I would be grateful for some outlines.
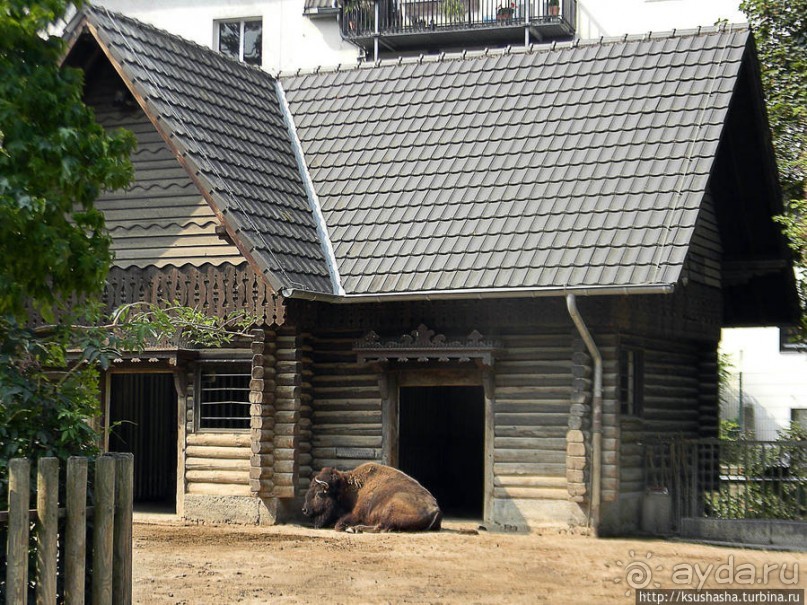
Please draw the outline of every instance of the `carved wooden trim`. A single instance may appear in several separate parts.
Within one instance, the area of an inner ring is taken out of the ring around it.
[[[142,301],[158,304],[164,301],[173,302],[192,307],[213,315],[222,316],[234,311],[242,310],[257,317],[260,324],[265,326],[278,325],[284,323],[284,309],[282,298],[271,289],[262,276],[257,273],[246,263],[236,266],[231,264],[175,267],[121,268],[113,267],[107,277],[103,298],[106,308],[111,310],[125,304]]]
[[[354,343],[354,350],[357,354],[359,363],[381,363],[390,361],[407,362],[411,360],[426,362],[434,360],[445,362],[452,360],[463,362],[476,361],[485,367],[492,367],[498,346],[494,340],[487,339],[475,329],[465,339],[448,340],[443,334],[437,334],[422,323],[414,330],[396,339],[382,341],[378,334],[372,331]]]

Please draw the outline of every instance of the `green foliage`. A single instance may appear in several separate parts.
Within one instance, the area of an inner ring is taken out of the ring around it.
[[[122,351],[137,351],[159,340],[180,338],[206,346],[221,346],[255,320],[237,315],[212,319],[201,312],[176,305],[129,305],[104,318],[97,301],[111,261],[110,240],[104,228],[103,214],[93,206],[100,191],[122,188],[130,182],[133,170],[128,156],[135,146],[133,134],[121,131],[110,135],[94,120],[94,113],[82,101],[82,71],[60,67],[65,48],[62,39],[44,34],[74,5],[68,0],[4,0],[0,5],[0,254],[0,400],[0,483],[6,481],[6,469],[9,458],[52,456],[64,459],[71,455],[96,453],[99,439],[90,421],[99,418],[98,369],[106,369]],[[32,311],[56,324],[34,328],[29,327]]]
[[[440,5],[442,14],[451,22],[461,20],[464,18],[466,10],[464,0],[442,0]]]
[[[59,37],[41,35],[50,25],[63,17],[71,3],[64,0],[4,0],[0,10],[0,128],[0,259],[0,314],[25,319],[30,307],[48,317],[72,294],[100,293],[111,258],[108,235],[104,231],[103,214],[92,206],[100,191],[125,187],[133,177],[129,155],[134,146],[134,135],[122,131],[109,135],[95,121],[93,112],[82,103],[82,74],[79,70],[59,68],[65,45]]]
[[[774,444],[760,444],[746,441],[741,434],[720,446],[720,472],[723,477],[717,490],[705,494],[709,515],[716,518],[735,519],[772,519],[807,520],[807,430],[793,422],[788,429],[782,430]],[[734,423],[724,421],[729,434],[740,428]],[[721,433],[725,430],[721,422]]]
[[[731,353],[718,353],[718,379],[721,390],[729,387],[730,383],[735,367]]]
[[[98,373],[94,367],[85,365],[81,370],[64,374],[60,380],[49,370],[53,360],[54,344],[36,338],[31,331],[21,327],[11,318],[0,321],[3,337],[0,347],[0,360],[3,370],[0,374],[0,511],[5,509],[7,489],[7,465],[10,458],[17,457],[39,458],[45,456],[55,456],[65,461],[70,455],[92,455],[97,453],[98,436],[88,420],[99,416]]]
[[[805,179],[807,175],[807,0],[791,0],[784,2],[765,0],[745,0],[740,4],[753,29],[761,66],[767,108],[783,191],[787,200],[803,200],[805,196]]]
[[[719,429],[719,439],[726,441],[736,441],[742,438],[741,430],[738,423],[734,420],[721,419]]]
[[[107,318],[101,315],[98,304],[83,306],[80,317],[67,318],[60,324],[35,328],[23,327],[10,317],[0,319],[0,458],[0,511],[5,503],[8,459],[15,457],[38,458],[44,456],[55,456],[64,461],[71,455],[94,455],[101,438],[91,422],[100,418],[99,369],[106,369],[125,351],[140,351],[160,341],[181,339],[187,344],[215,347],[230,343],[236,338],[249,336],[243,331],[257,321],[252,316],[234,313],[224,318],[208,317],[199,311],[174,304],[156,305],[141,303],[124,306]]]
[[[807,265],[807,170],[807,0],[772,1],[768,0],[743,0],[741,7],[753,29],[759,57],[767,110],[779,172],[780,182],[786,205],[786,213],[778,218],[801,266]],[[803,309],[807,307],[805,283],[800,283],[800,292]],[[801,339],[807,338],[807,322],[802,318]]]

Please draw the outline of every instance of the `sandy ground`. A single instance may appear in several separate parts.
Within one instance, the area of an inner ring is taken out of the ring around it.
[[[314,603],[322,604],[405,603],[570,603],[635,603],[631,587],[687,588],[684,578],[708,577],[704,587],[743,588],[752,572],[759,587],[807,588],[807,554],[739,549],[655,540],[596,539],[553,529],[531,534],[461,533],[474,527],[469,523],[448,522],[446,531],[424,534],[347,534],[295,526],[281,526],[269,528],[138,523],[134,527],[134,601],[141,604]],[[766,563],[769,570],[767,581],[762,581]]]

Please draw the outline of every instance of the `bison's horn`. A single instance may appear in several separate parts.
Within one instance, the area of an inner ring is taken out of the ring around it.
[[[326,489],[326,491],[329,487],[329,485],[328,483],[317,478],[314,478],[315,482],[319,484],[324,486]]]

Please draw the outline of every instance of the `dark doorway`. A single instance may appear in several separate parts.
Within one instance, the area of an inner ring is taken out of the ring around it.
[[[162,373],[134,374],[112,374],[110,378],[110,425],[109,450],[113,452],[130,452],[134,454],[134,504],[156,504],[165,509],[175,511],[177,472],[177,397],[172,374]]]
[[[399,468],[420,481],[436,498],[445,515],[450,517],[481,518],[483,513],[484,469],[484,394],[481,386],[437,386],[433,387],[401,387],[400,392],[399,427]]]

